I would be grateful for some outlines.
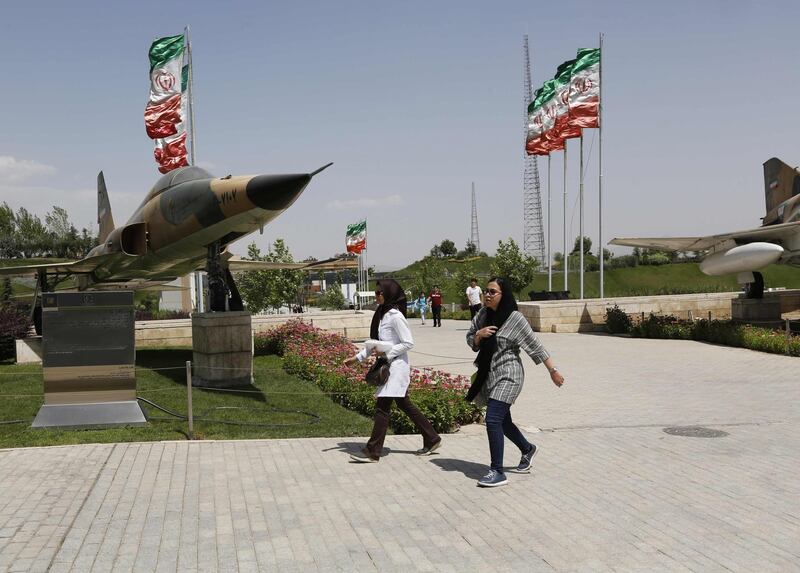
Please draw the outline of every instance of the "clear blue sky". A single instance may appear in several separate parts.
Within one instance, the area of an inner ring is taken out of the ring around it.
[[[604,236],[702,235],[757,226],[764,212],[762,162],[775,155],[794,165],[800,163],[798,136],[798,25],[800,2],[698,2],[329,2],[28,2],[4,3],[0,28],[2,106],[0,110],[0,200],[42,215],[54,204],[65,207],[78,227],[95,222],[95,174],[104,169],[117,224],[125,221],[158,176],[143,125],[143,111],[149,88],[147,52],[151,40],[191,27],[194,56],[198,163],[218,175],[310,171],[331,160],[336,165],[315,179],[295,205],[255,239],[263,249],[277,237],[285,238],[296,258],[323,257],[342,250],[345,224],[368,217],[370,263],[388,269],[416,260],[445,237],[462,247],[470,232],[470,182],[476,183],[482,249],[493,253],[499,238],[522,240],[522,36],[530,35],[536,88],[581,47],[594,47],[604,31]],[[597,143],[595,139],[586,175],[586,235],[597,238]],[[553,154],[553,249],[562,250],[562,155]],[[577,143],[570,142],[569,189],[570,244],[577,233]],[[586,135],[587,157],[595,132]],[[243,253],[249,237],[233,247]],[[546,160],[541,161],[542,180],[546,181]]]

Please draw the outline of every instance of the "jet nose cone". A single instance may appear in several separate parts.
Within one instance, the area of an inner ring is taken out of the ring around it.
[[[246,192],[250,201],[262,209],[271,210],[283,210],[289,207],[303,191],[312,178],[311,174],[287,174],[285,175],[262,175],[254,177],[247,183]]]

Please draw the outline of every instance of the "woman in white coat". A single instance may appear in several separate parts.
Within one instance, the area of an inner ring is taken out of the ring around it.
[[[380,279],[376,285],[375,295],[378,306],[373,316],[370,333],[372,339],[391,343],[391,348],[384,353],[373,349],[372,354],[377,357],[384,356],[390,362],[390,374],[387,382],[377,388],[376,395],[376,403],[373,429],[368,442],[360,452],[349,454],[353,460],[359,462],[377,462],[380,458],[389,424],[392,403],[396,402],[399,408],[408,415],[423,436],[423,448],[417,451],[417,455],[429,455],[441,445],[441,438],[435,430],[429,420],[418,410],[410,400],[407,393],[410,382],[410,368],[408,354],[414,343],[406,318],[407,303],[404,291],[394,279]],[[365,347],[355,356],[346,360],[345,364],[351,365],[357,361],[361,362],[367,358],[367,350]]]

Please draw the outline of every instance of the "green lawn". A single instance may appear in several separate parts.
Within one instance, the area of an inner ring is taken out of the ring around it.
[[[614,297],[707,292],[729,292],[741,290],[734,275],[715,277],[702,274],[697,263],[687,262],[667,265],[630,267],[605,270],[604,275],[604,293],[606,297]],[[800,268],[784,265],[772,265],[761,271],[767,287],[800,288]],[[599,296],[599,272],[586,272],[584,279],[584,294],[586,298],[595,298]],[[523,290],[522,300],[527,300],[527,293],[531,290],[547,290],[548,278],[546,272],[537,276],[532,284]],[[578,272],[570,272],[568,282],[569,289],[573,298],[578,298],[580,285]],[[553,271],[553,290],[563,290],[563,272]]]
[[[194,428],[196,439],[232,439],[360,436],[369,435],[372,420],[344,408],[333,402],[313,384],[283,372],[280,358],[273,356],[255,357],[255,383],[238,393],[193,389]],[[29,427],[42,402],[42,373],[39,365],[0,364],[0,447],[10,447],[186,439],[187,423],[169,415],[146,403],[140,402],[150,422],[148,426],[85,430],[53,430],[33,429]],[[185,349],[137,350],[137,394],[173,412],[186,415],[185,361],[191,359],[191,350]],[[4,423],[21,419],[24,423]],[[174,367],[170,370],[155,370]]]

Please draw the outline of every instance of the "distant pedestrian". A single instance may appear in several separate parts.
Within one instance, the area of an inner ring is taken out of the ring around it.
[[[427,304],[425,295],[424,291],[421,291],[419,297],[416,302],[416,305],[419,311],[421,318],[421,324],[424,325],[425,323],[425,313],[427,308]]]
[[[429,296],[428,301],[430,303],[432,314],[434,327],[441,327],[442,294],[437,284],[433,289]]]
[[[481,308],[482,304],[482,291],[478,284],[477,278],[471,278],[470,285],[466,290],[466,294],[471,314],[471,319],[473,319]]]
[[[528,441],[513,422],[510,411],[511,406],[520,394],[524,381],[524,372],[519,355],[520,350],[525,351],[536,364],[544,363],[554,384],[559,387],[564,383],[564,378],[557,370],[551,357],[539,340],[522,314],[518,312],[512,290],[508,282],[501,278],[491,278],[487,284],[486,305],[473,320],[466,337],[467,344],[475,351],[479,352],[475,364],[479,368],[467,396],[468,401],[476,400],[476,404],[487,406],[485,419],[490,451],[491,464],[489,473],[478,481],[478,487],[492,487],[504,485],[508,482],[503,470],[504,436],[508,438],[520,449],[522,456],[516,469],[521,472],[528,471],[538,448]]]
[[[366,446],[357,453],[350,454],[351,459],[358,462],[379,462],[389,424],[392,403],[396,402],[398,406],[411,420],[423,436],[423,447],[415,453],[422,456],[428,455],[440,447],[442,439],[429,421],[413,404],[407,394],[410,383],[410,368],[408,352],[414,345],[413,340],[406,317],[407,303],[405,295],[399,284],[393,279],[381,279],[376,283],[375,300],[378,305],[372,318],[370,333],[372,339],[392,343],[391,349],[384,353],[373,349],[373,355],[377,357],[385,357],[391,366],[388,381],[377,388],[373,430]],[[346,360],[345,364],[350,365],[367,358],[367,352],[365,347],[355,356]]]

